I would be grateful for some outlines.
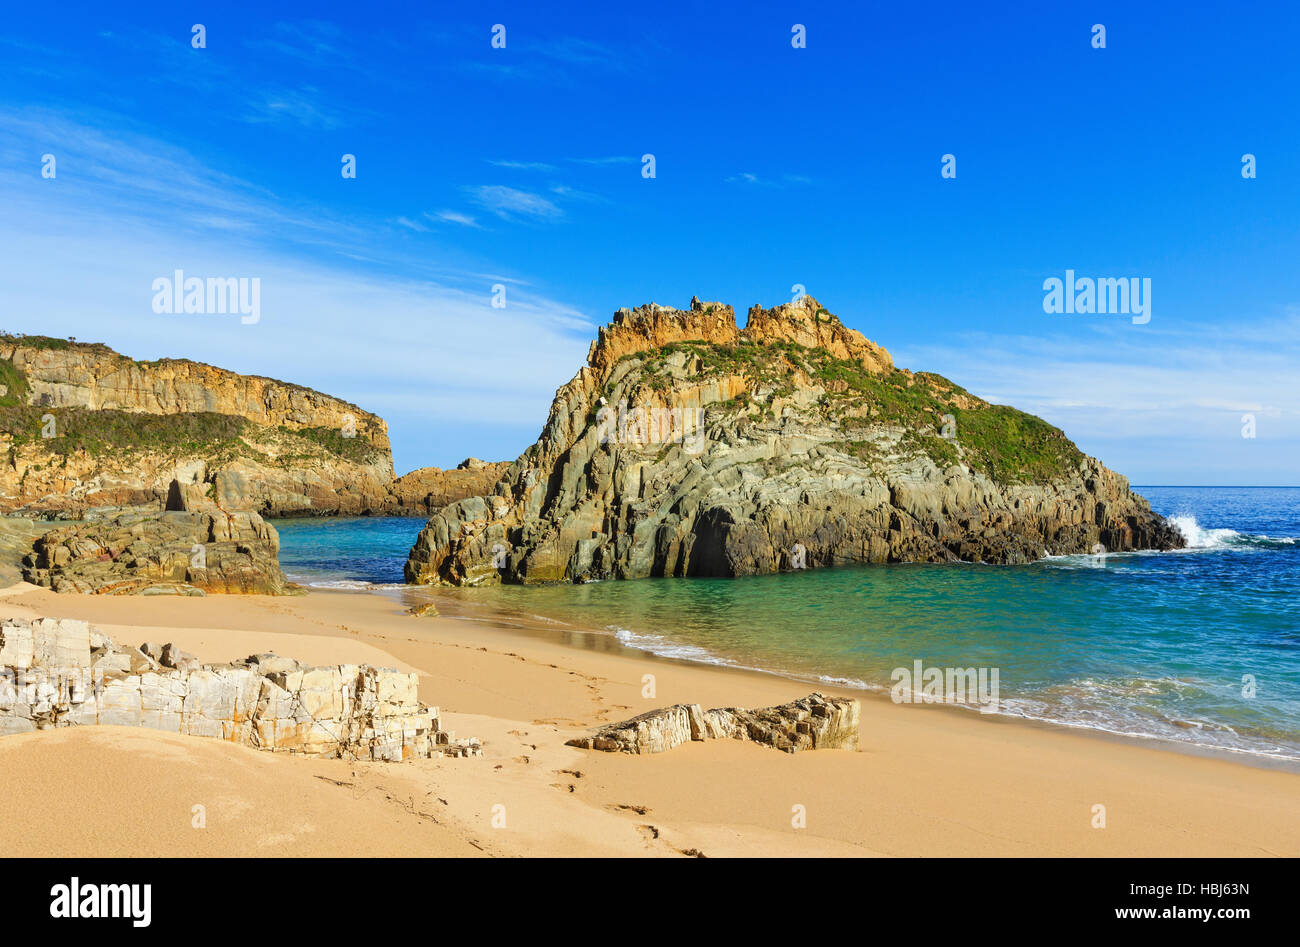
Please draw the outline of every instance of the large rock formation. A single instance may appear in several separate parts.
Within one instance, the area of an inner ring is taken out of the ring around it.
[[[34,542],[33,551],[23,559],[23,579],[62,592],[109,594],[178,594],[233,593],[284,594],[293,590],[278,564],[279,534],[255,512],[190,512],[179,510],[152,514],[124,513],[105,520],[75,524],[51,530]]]
[[[226,509],[253,509],[272,516],[305,513],[360,513],[389,504],[387,489],[394,473],[385,421],[344,401],[298,385],[233,372],[180,358],[140,363],[103,346],[41,337],[0,337],[0,447],[8,456],[0,472],[0,513],[54,514],[77,519],[94,508],[161,504],[173,479],[221,498]]]
[[[1120,476],[1079,451],[1060,430],[1033,416],[981,400],[940,376],[897,369],[888,354],[806,296],[773,309],[751,308],[746,328],[738,329],[731,306],[693,300],[689,311],[650,305],[618,312],[591,347],[587,365],[557,393],[540,439],[509,467],[491,493],[450,504],[433,514],[409,555],[405,578],[414,583],[540,582],[687,575],[732,576],[844,563],[960,560],[1015,564],[1054,554],[1180,547],[1184,542]]]
[[[735,739],[754,742],[792,753],[802,750],[832,748],[857,749],[859,736],[860,704],[854,699],[829,697],[814,693],[807,697],[790,703],[762,709],[723,708],[704,710],[697,704],[680,704],[658,710],[603,728],[592,736],[572,739],[566,745],[612,752],[643,754],[663,752],[688,742],[715,739]]]
[[[384,506],[383,511],[395,515],[428,516],[435,510],[462,499],[491,492],[509,466],[509,462],[486,462],[469,457],[455,469],[445,470],[435,467],[420,468],[396,479],[389,487],[390,501]]]
[[[456,740],[453,732],[441,729],[438,710],[417,701],[417,675],[363,665],[309,667],[273,654],[261,654],[227,665],[204,665],[172,645],[142,644],[139,649],[126,649],[81,621],[58,619],[7,619],[0,623],[0,735],[61,727],[102,724],[145,727],[189,735],[223,739],[262,749],[326,757],[389,761],[445,755],[481,755],[478,740]]]
[[[508,465],[468,459],[455,470],[422,467],[396,480],[385,421],[355,405],[301,386],[233,372],[180,358],[140,363],[104,346],[43,337],[0,335],[0,448],[8,458],[0,470],[0,513],[73,519],[125,508],[161,508],[178,488],[191,508],[258,512],[265,516],[377,514],[423,516],[450,502],[490,491]]]

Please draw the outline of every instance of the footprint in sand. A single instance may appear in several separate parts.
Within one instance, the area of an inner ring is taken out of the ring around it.
[[[651,811],[649,807],[631,804],[612,804],[605,807],[615,811],[630,811],[640,815],[646,815]]]

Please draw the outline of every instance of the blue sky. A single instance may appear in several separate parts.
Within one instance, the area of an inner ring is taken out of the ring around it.
[[[135,358],[182,356],[302,383],[351,400],[388,419],[398,468],[515,457],[541,430],[553,392],[582,364],[590,339],[616,308],[651,301],[684,307],[693,294],[746,308],[788,301],[796,283],[909,367],[942,373],[982,396],[1040,414],[1136,483],[1300,483],[1300,362],[1299,19],[1283,4],[1082,4],[916,5],[913,10],[826,3],[648,4],[345,4],[13,5],[0,27],[0,329],[104,341]],[[255,326],[221,315],[155,315],[151,282],[179,267],[191,275],[260,277],[263,315]],[[1152,279],[1152,318],[1043,313],[1043,280],[1065,274]],[[357,179],[340,176],[342,154],[357,155]],[[1258,178],[1242,179],[1244,153],[1256,155]],[[956,178],[940,177],[941,155],[956,156]],[[57,177],[41,177],[41,155],[56,155]],[[206,49],[191,48],[193,24],[206,26]],[[806,26],[807,48],[791,48],[794,23]],[[1091,46],[1094,23],[1106,25],[1106,49]],[[496,283],[507,286],[505,310],[490,305]],[[641,177],[644,153],[656,156],[656,178]],[[1241,437],[1244,413],[1256,416],[1256,438]],[[506,26],[505,49],[490,46],[496,23]]]

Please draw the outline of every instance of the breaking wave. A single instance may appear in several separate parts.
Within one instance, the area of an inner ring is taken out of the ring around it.
[[[1292,546],[1298,542],[1296,537],[1273,537],[1244,533],[1228,528],[1205,528],[1200,525],[1195,516],[1188,514],[1178,514],[1167,518],[1167,522],[1183,536],[1189,550],[1218,550],[1232,548]]]

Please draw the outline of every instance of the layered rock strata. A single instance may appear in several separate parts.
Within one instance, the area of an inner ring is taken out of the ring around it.
[[[360,513],[387,507],[394,470],[385,421],[357,406],[305,387],[180,359],[141,362],[119,354],[106,346],[40,337],[0,336],[0,448],[8,457],[0,469],[0,513],[44,514],[77,520],[91,510],[162,504],[172,480],[194,485],[230,510],[256,510],[265,514]]]
[[[680,704],[650,712],[601,729],[593,735],[570,740],[567,745],[612,752],[643,754],[664,752],[691,741],[730,739],[754,742],[790,753],[812,749],[858,749],[860,703],[854,699],[830,697],[814,693],[805,698],[781,705],[762,709],[722,708],[704,710],[697,704]]]
[[[427,466],[396,479],[385,421],[355,405],[299,385],[234,372],[179,358],[139,362],[104,346],[38,336],[0,336],[0,451],[8,458],[0,468],[0,515],[77,519],[129,509],[158,509],[167,504],[175,482],[188,498],[185,508],[254,511],[266,516],[317,515],[370,515],[424,516],[447,503],[491,491],[507,465],[468,459],[452,471]]]
[[[418,702],[416,674],[362,665],[306,667],[289,658],[263,653],[226,665],[203,665],[173,645],[142,644],[138,649],[123,648],[84,622],[62,619],[7,619],[0,623],[0,735],[63,727],[93,725],[139,726],[175,733],[227,740],[266,750],[336,758],[395,761],[445,755],[462,756],[482,755],[479,740],[456,740],[454,733],[441,728],[438,710]]]
[[[503,475],[491,492],[449,504],[433,514],[408,556],[407,582],[464,585],[499,581],[521,583],[675,576],[732,576],[851,563],[912,561],[1018,563],[1048,555],[1181,547],[1184,541],[1119,475],[1080,451],[1057,427],[1012,408],[988,403],[940,376],[895,368],[891,356],[807,296],[772,309],[751,308],[745,329],[738,329],[731,306],[694,300],[686,311],[651,305],[619,311],[591,347],[587,365],[555,395],[542,435]]]

